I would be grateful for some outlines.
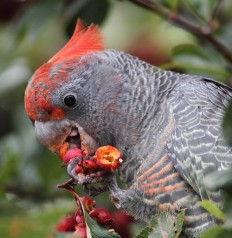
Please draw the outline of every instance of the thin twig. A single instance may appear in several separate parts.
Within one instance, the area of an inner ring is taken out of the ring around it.
[[[80,198],[76,192],[75,192],[74,188],[73,183],[75,180],[71,178],[72,179],[70,179],[67,181],[61,184],[57,185],[58,188],[62,188],[66,190],[71,193],[74,197],[75,201],[80,213],[81,213],[82,217],[84,217],[84,212],[82,208]]]
[[[76,181],[72,178],[67,181],[61,184],[59,184],[58,183],[57,188],[66,188],[68,185],[73,186],[73,183]]]
[[[194,34],[204,38],[208,40],[221,54],[231,65],[232,63],[232,52],[230,52],[228,48],[223,45],[213,34],[211,27],[209,27],[209,25],[202,27],[189,22],[181,17],[177,14],[165,8],[160,5],[149,0],[129,0],[129,1],[149,10],[159,15],[164,18],[171,23],[180,27]],[[219,11],[220,6],[218,5],[215,9],[213,14],[213,19],[215,19],[214,17],[216,17]]]

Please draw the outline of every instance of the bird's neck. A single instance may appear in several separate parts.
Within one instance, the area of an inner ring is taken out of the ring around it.
[[[122,110],[118,118],[123,119],[123,123],[118,122],[117,125],[121,124],[124,127],[117,127],[121,129],[116,130],[116,146],[125,152],[124,157],[133,170],[139,170],[139,168],[142,163],[142,158],[146,158],[148,154],[153,152],[154,147],[162,136],[163,139],[163,130],[171,123],[169,115],[167,102],[170,91],[174,88],[178,81],[177,73],[161,70],[137,58],[120,52],[110,51],[106,51],[106,53],[112,62],[109,62],[120,71],[124,81],[124,91],[125,93],[119,96],[119,100],[122,100]],[[124,179],[127,181],[132,180],[129,175],[125,175],[129,177]]]

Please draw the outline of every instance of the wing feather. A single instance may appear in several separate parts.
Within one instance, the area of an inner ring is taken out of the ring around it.
[[[203,199],[211,199],[219,203],[221,199],[221,192],[215,192],[207,191],[202,184],[203,179],[212,172],[218,170],[222,170],[229,167],[232,163],[232,149],[228,147],[223,137],[221,130],[221,125],[225,108],[227,105],[229,100],[232,96],[232,92],[228,87],[216,82],[198,77],[186,78],[190,76],[182,76],[183,78],[170,95],[170,103],[175,121],[175,128],[172,134],[170,143],[168,143],[168,147],[169,155],[174,164],[175,167],[181,175]]]

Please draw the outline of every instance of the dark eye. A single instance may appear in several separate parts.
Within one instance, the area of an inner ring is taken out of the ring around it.
[[[75,105],[76,101],[76,97],[73,95],[67,95],[66,97],[65,95],[64,101],[65,105],[69,107],[73,107]]]

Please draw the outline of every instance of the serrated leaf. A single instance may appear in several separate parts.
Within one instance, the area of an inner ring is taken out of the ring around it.
[[[86,228],[87,238],[120,238],[120,237],[116,232],[112,231],[110,231],[99,225],[96,221],[91,218],[85,210],[85,209],[81,200],[79,198],[79,201],[81,205],[82,209],[84,213],[86,225]]]
[[[213,201],[209,200],[205,200],[200,202],[199,201],[200,206],[204,208],[206,210],[212,214],[217,218],[218,218],[218,219],[223,221],[225,218],[224,214],[216,205]]]
[[[165,237],[170,238],[168,237],[173,238],[173,237],[177,238],[181,232],[184,218],[184,211],[183,211],[179,213],[174,213],[169,211],[167,212],[163,212],[159,214],[152,216],[152,217],[148,226],[143,229],[135,238],[161,238]]]
[[[182,211],[178,214],[176,225],[177,231],[175,237],[175,238],[179,237],[180,234],[182,230],[184,219],[185,212],[184,210]]]
[[[183,223],[184,211],[183,211],[179,213],[167,212],[162,212],[161,214],[153,216],[148,227],[147,227],[138,235],[142,235],[140,236],[136,236],[136,238],[162,238],[164,237],[177,238],[181,232]]]
[[[94,220],[92,219],[86,211],[82,202],[78,195],[75,196],[75,197],[78,201],[81,206],[81,209],[84,215],[85,221],[87,238],[120,238],[120,237],[116,232],[108,230],[101,226]]]
[[[137,234],[135,238],[148,238],[148,235],[151,233],[152,229],[150,226],[148,226],[144,228],[139,232],[141,233]]]
[[[110,231],[101,226],[86,213],[85,214],[86,221],[87,227],[87,238],[120,238],[120,237],[116,232],[112,231]]]
[[[153,215],[150,221],[150,226],[153,227],[157,224],[158,219],[159,215],[155,215],[154,217]]]

